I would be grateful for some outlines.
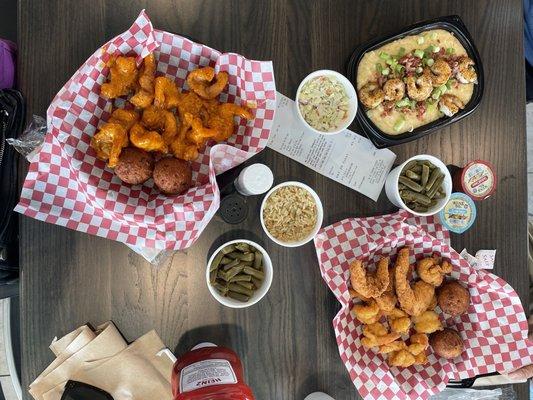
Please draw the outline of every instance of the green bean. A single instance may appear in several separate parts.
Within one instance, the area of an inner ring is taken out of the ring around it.
[[[402,176],[399,177],[399,182],[403,184],[409,188],[417,192],[421,192],[423,189],[423,187],[417,183],[410,179],[406,177]]]
[[[226,275],[228,279],[225,280],[228,281],[235,276],[241,272],[242,272],[245,267],[240,265],[238,265],[228,270],[230,271],[227,271]]]
[[[227,255],[231,258],[234,259],[238,259],[244,261],[253,261],[255,256],[254,253],[248,252],[250,253],[243,253],[235,251]]]
[[[250,246],[248,244],[244,243],[239,243],[235,245],[235,248],[240,251],[244,253],[250,251]]]
[[[418,163],[416,163],[418,164],[410,169],[411,171],[416,173],[419,174],[422,172],[422,164]]]
[[[407,170],[405,174],[407,177],[413,180],[418,181],[422,178],[421,177],[420,175],[416,173],[411,170]]]
[[[401,183],[398,184],[398,189],[401,190],[406,189],[406,186]]]
[[[239,258],[242,254],[240,251],[234,251],[232,252],[227,254],[227,258],[228,257],[234,260]]]
[[[405,200],[419,203],[426,206],[430,204],[431,203],[431,199],[425,195],[415,192],[407,190],[403,192],[404,197],[402,198]]]
[[[252,279],[252,277],[253,276],[241,273],[237,275],[230,279],[230,282],[244,282],[242,281],[250,282]]]
[[[219,282],[215,282],[214,284],[213,282],[213,287],[218,290],[221,295],[226,296],[227,292],[228,292],[228,288],[224,285],[220,284]]]
[[[262,280],[254,277],[251,277],[252,282],[256,288],[257,289],[259,289],[262,285]]]
[[[436,168],[431,172],[428,182],[425,186],[426,191],[430,191],[433,185],[438,178],[441,174],[440,170]]]
[[[261,253],[257,251],[256,250],[255,255],[253,266],[255,269],[260,270],[262,267],[262,253]]]
[[[218,271],[219,270],[215,269],[211,271],[210,272],[209,276],[210,276],[209,280],[211,284],[213,284],[215,283]]]
[[[445,193],[443,193],[438,190],[433,198],[434,199],[441,199],[445,198]]]
[[[426,165],[422,165],[422,166],[421,185],[425,187],[429,178],[429,175],[430,171],[428,166]]]
[[[240,281],[239,282],[235,282],[239,285],[249,290],[253,290],[254,288],[254,286],[252,282],[248,282]]]
[[[244,267],[244,273],[245,273],[252,276],[262,280],[264,279],[264,273],[253,268],[249,267]]]
[[[235,246],[232,244],[227,246],[226,246],[220,251],[224,254],[228,254],[234,251],[235,250]]]
[[[433,198],[438,190],[440,189],[442,184],[444,180],[444,175],[440,175],[437,179],[433,185],[433,187],[427,192],[427,196],[431,198]]]
[[[225,271],[227,271],[236,266],[240,263],[240,260],[238,259],[234,259],[236,260],[233,260],[229,263],[223,266],[222,269]]]
[[[220,264],[225,265],[233,261],[234,260],[228,257],[224,256],[220,262]]]
[[[229,279],[226,272],[219,270],[218,269],[217,276],[217,277],[222,279],[223,280],[227,282]]]
[[[411,209],[416,212],[426,212],[428,211],[428,207],[427,206],[417,205]]]
[[[243,294],[234,292],[232,291],[230,291],[227,293],[227,297],[243,302],[247,302],[250,298],[250,296],[247,296]]]
[[[210,272],[216,270],[218,267],[224,255],[222,252],[219,252],[215,257],[212,262],[210,266]]]
[[[236,283],[230,283],[228,286],[229,290],[234,292],[243,294],[248,296],[252,296],[253,295],[253,291],[250,289],[244,287]]]
[[[417,165],[417,160],[413,160],[409,162],[404,166],[404,167],[402,171],[403,172],[410,169],[415,166]]]

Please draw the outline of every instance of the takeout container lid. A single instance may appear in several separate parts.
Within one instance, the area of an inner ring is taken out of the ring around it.
[[[471,197],[475,201],[480,201],[488,198],[495,192],[497,184],[497,177],[493,165],[487,161],[481,160],[475,160],[468,163],[461,169],[456,172],[453,177],[453,186],[455,191],[459,191],[464,193]]]
[[[385,191],[388,198],[393,204],[409,212],[414,215],[421,216],[428,216],[438,214],[441,210],[449,201],[452,191],[452,180],[450,172],[444,163],[439,159],[431,155],[421,154],[408,159],[391,171],[387,177],[385,184]],[[430,162],[442,171],[446,175],[442,184],[445,192],[445,197],[437,202],[437,205],[427,212],[417,212],[409,208],[400,197],[398,183],[399,177],[406,164],[414,160],[426,160]]]
[[[273,266],[270,256],[264,248],[255,242],[245,239],[236,239],[224,243],[213,252],[207,263],[206,270],[206,283],[211,294],[219,303],[230,308],[244,308],[249,307],[257,303],[266,295],[270,288],[273,276]],[[236,243],[246,243],[262,253],[263,259],[263,265],[265,276],[262,284],[260,288],[256,290],[252,297],[246,302],[241,302],[228,297],[223,296],[210,284],[209,269],[216,255],[225,247]]]
[[[356,117],[364,133],[373,143],[378,148],[384,148],[416,140],[464,118],[474,112],[480,104],[484,90],[484,76],[481,58],[471,36],[461,18],[456,15],[451,15],[421,22],[410,26],[395,33],[374,39],[356,48],[347,64],[347,76],[357,88],[357,68],[361,59],[366,52],[374,50],[388,43],[406,36],[418,34],[431,29],[443,29],[452,32],[465,49],[470,58],[475,62],[478,81],[474,86],[472,97],[463,110],[461,110],[452,117],[444,117],[430,123],[417,128],[412,131],[397,135],[390,135],[381,131],[367,116],[363,105],[359,104]]]

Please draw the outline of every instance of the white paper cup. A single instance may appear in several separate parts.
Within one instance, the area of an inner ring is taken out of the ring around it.
[[[316,192],[307,185],[300,182],[292,181],[287,181],[272,188],[265,196],[261,205],[260,212],[260,221],[263,229],[269,238],[276,243],[285,247],[296,247],[304,245],[313,239],[321,228],[323,220],[323,207],[321,201]],[[278,189],[285,186],[295,186],[303,188],[309,192],[315,201],[317,209],[317,218],[316,225],[307,237],[299,241],[293,242],[283,242],[273,236],[266,227],[263,216],[263,212],[265,207],[266,201],[271,194]]]
[[[388,198],[394,205],[406,210],[415,215],[422,216],[428,216],[437,214],[446,204],[450,198],[452,190],[452,178],[445,164],[440,160],[434,156],[422,154],[410,158],[392,170],[387,177],[385,184],[385,191]],[[445,177],[442,185],[445,192],[445,197],[437,201],[437,204],[426,212],[416,212],[407,207],[399,195],[398,180],[401,173],[406,164],[413,160],[427,160],[440,169],[445,175]]]
[[[273,276],[273,269],[272,262],[268,254],[264,248],[255,242],[245,239],[237,239],[225,243],[213,252],[207,264],[206,271],[206,282],[211,295],[220,303],[231,308],[245,308],[253,305],[260,301],[266,294],[270,288]],[[263,269],[265,276],[262,284],[260,288],[254,292],[253,296],[246,302],[242,302],[231,298],[222,296],[210,283],[209,278],[210,280],[209,273],[210,267],[216,255],[225,247],[231,244],[235,244],[236,243],[246,243],[262,253],[263,265]]]
[[[299,119],[305,127],[316,133],[326,135],[332,135],[340,133],[349,127],[353,121],[356,115],[358,106],[357,95],[353,85],[344,75],[332,70],[318,70],[308,75],[303,79],[298,88],[296,94],[295,105]],[[337,79],[343,86],[349,99],[349,112],[348,117],[343,124],[342,124],[334,131],[320,131],[310,126],[304,118],[300,111],[299,102],[299,98],[302,87],[310,80],[320,76],[330,76]]]

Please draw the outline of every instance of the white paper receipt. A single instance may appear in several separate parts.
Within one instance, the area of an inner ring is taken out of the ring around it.
[[[381,192],[388,173],[392,166],[396,157],[394,153],[387,149],[378,149],[367,139],[349,130],[332,136],[318,134],[306,128],[298,118],[294,101],[277,92],[277,108],[273,125],[268,143],[268,147],[286,156],[295,160],[319,173],[351,188],[376,201]]]
[[[221,359],[208,359],[191,364],[184,368],[182,370],[180,374],[180,394],[204,387],[215,385],[228,384],[237,384],[237,379],[235,373],[228,360]]]

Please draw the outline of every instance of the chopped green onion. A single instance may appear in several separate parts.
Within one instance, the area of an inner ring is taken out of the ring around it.
[[[437,89],[434,89],[431,95],[432,98],[436,100],[438,100],[440,97],[442,93],[441,94],[440,88],[435,88]]]
[[[392,66],[397,64],[399,62],[393,57],[392,57],[387,60],[386,61],[387,64]]]
[[[389,68],[385,68],[381,71],[382,75],[389,75],[390,71],[390,69]]]
[[[416,107],[416,103],[418,103],[414,100],[410,100],[410,108],[413,109]]]
[[[452,85],[451,79],[447,81],[445,85],[446,85],[446,87],[448,90],[451,89],[451,85]]]
[[[441,48],[438,46],[434,46],[433,51],[435,53],[439,52]]]
[[[446,49],[446,53],[449,54],[453,54],[455,51],[455,49],[451,47],[449,47]]]
[[[425,38],[421,36],[422,37],[418,37],[417,42],[420,46],[421,45],[425,42]]]
[[[404,98],[400,100],[395,103],[396,107],[398,107],[398,108],[410,106],[410,99],[407,97]]]
[[[416,72],[416,73],[420,73],[419,74],[423,72],[423,68],[421,67],[417,67]]]
[[[379,57],[384,60],[387,60],[391,57],[390,56],[388,53],[384,52],[380,52]]]
[[[432,32],[430,36],[431,40],[436,40],[437,38],[437,34],[436,32]]]
[[[406,50],[404,47],[400,47],[398,53],[398,58],[403,56],[405,54]]]
[[[376,69],[378,73],[381,73],[383,69],[383,67],[380,63],[376,63]]]
[[[395,72],[399,74],[400,73],[401,73],[404,68],[405,67],[399,64],[395,65],[394,68]]]
[[[431,67],[434,63],[434,59],[430,58],[428,58],[426,62],[427,65]]]
[[[447,87],[446,84],[444,84],[438,87],[439,91],[440,89],[441,94],[443,94],[447,91]]]
[[[393,128],[396,132],[400,131],[403,127],[405,123],[405,119],[401,118],[403,119],[400,119],[394,124]]]
[[[424,51],[425,53],[430,55],[434,52],[435,46],[431,45],[427,47]]]
[[[419,58],[422,59],[424,55],[424,51],[419,49],[417,49],[414,51],[414,55]]]

